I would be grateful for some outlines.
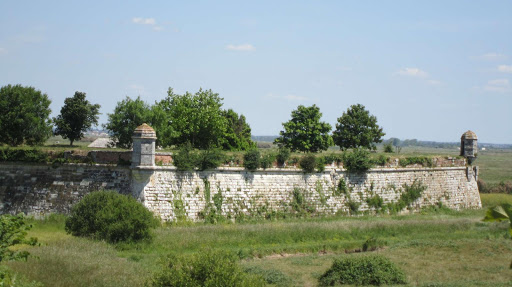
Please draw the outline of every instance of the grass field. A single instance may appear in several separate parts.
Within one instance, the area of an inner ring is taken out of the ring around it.
[[[33,256],[26,262],[7,262],[11,269],[31,280],[41,281],[45,286],[141,286],[159,267],[166,254],[191,254],[209,248],[217,248],[237,253],[243,267],[267,276],[273,284],[268,286],[316,286],[318,277],[329,268],[335,258],[347,256],[365,256],[373,252],[388,257],[405,271],[410,286],[512,286],[512,270],[508,268],[512,258],[512,241],[507,230],[509,224],[481,222],[486,210],[469,210],[458,212],[442,209],[426,211],[422,214],[395,216],[369,216],[354,218],[337,217],[238,224],[212,225],[196,224],[189,226],[165,226],[157,229],[154,241],[150,244],[115,246],[82,238],[76,238],[66,234],[64,230],[63,217],[54,217],[44,221],[33,221],[34,227],[28,236],[37,236],[43,245],[27,248]],[[485,194],[482,198],[485,207],[502,202],[512,202],[512,195]],[[360,252],[363,243],[370,238],[377,238],[382,248],[371,252]]]

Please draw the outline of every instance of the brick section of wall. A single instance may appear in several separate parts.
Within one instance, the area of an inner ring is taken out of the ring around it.
[[[131,182],[130,169],[121,167],[75,164],[63,165],[56,168],[46,165],[0,164],[0,214],[7,213],[15,214],[21,212],[35,216],[39,216],[53,212],[68,213],[72,205],[89,192],[104,189],[116,190],[121,193],[131,194]]]

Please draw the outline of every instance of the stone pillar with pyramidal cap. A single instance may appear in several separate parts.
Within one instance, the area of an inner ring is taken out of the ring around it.
[[[477,155],[478,150],[477,143],[477,139],[478,141],[476,134],[472,131],[468,130],[461,136],[461,140],[460,155],[466,157],[470,165],[473,162]]]
[[[131,166],[134,167],[142,167],[146,166],[150,167],[155,165],[155,143],[157,138],[155,130],[145,123],[144,123],[135,129],[132,137],[133,141],[132,163]]]

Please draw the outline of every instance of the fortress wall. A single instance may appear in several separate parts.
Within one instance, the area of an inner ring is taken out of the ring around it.
[[[441,204],[451,209],[480,208],[481,204],[475,174],[472,168],[460,167],[414,168],[387,168],[373,169],[365,174],[350,174],[342,170],[331,168],[322,173],[306,174],[297,169],[271,169],[263,171],[249,172],[239,168],[221,168],[215,171],[191,172],[182,172],[169,168],[150,168],[134,170],[134,175],[138,174],[140,189],[140,198],[148,208],[158,214],[162,219],[173,220],[182,213],[192,220],[201,220],[201,213],[208,213],[208,202],[211,209],[221,205],[221,214],[232,219],[241,214],[251,216],[260,216],[272,212],[293,212],[292,206],[298,195],[303,197],[305,206],[321,214],[352,213],[349,202],[359,204],[358,212],[375,212],[377,209],[368,205],[367,200],[378,194],[383,200],[384,204],[397,202],[405,189],[405,185],[412,185],[415,181],[427,187],[421,197],[411,205],[411,210],[416,211],[424,207]],[[339,180],[344,180],[347,187],[346,194],[338,190]]]
[[[174,220],[179,216],[186,216],[192,220],[201,220],[201,216],[213,210],[229,218],[240,216],[263,216],[277,212],[294,212],[293,204],[303,199],[302,207],[320,214],[355,214],[349,207],[359,205],[358,212],[376,212],[374,207],[369,206],[367,200],[378,195],[383,199],[384,204],[396,202],[405,189],[404,184],[412,185],[415,181],[427,187],[420,198],[411,205],[411,210],[418,210],[422,207],[441,204],[452,209],[480,208],[481,204],[476,181],[476,174],[471,167],[399,168],[381,168],[373,169],[364,174],[350,174],[340,169],[327,167],[323,173],[305,174],[299,169],[272,169],[249,172],[241,168],[230,168],[226,167],[210,171],[186,172],[176,171],[174,167],[145,167],[135,168],[101,165],[67,164],[57,167],[49,165],[30,165],[18,163],[7,164],[3,163],[0,167],[0,214],[22,212],[36,216],[40,216],[52,212],[68,213],[72,205],[89,192],[102,189],[111,189],[126,194],[132,194],[164,220]],[[346,192],[338,190],[338,185],[341,180],[345,181],[347,188]]]
[[[129,168],[100,165],[70,164],[62,165],[57,167],[49,165],[31,165],[19,163],[1,163],[0,168],[0,214],[7,213],[15,214],[21,212],[35,216],[39,216],[53,212],[68,213],[72,205],[89,192],[104,189],[116,190],[121,193],[131,193],[131,177]]]

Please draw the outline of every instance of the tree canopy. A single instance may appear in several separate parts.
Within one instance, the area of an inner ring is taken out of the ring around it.
[[[335,144],[339,146],[343,150],[351,148],[357,148],[361,147],[369,149],[376,149],[375,143],[381,142],[382,138],[385,134],[382,129],[377,124],[377,119],[366,110],[364,106],[360,104],[356,104],[351,106],[337,120],[336,129],[333,133],[333,139]]]
[[[318,107],[315,105],[308,107],[301,105],[296,110],[292,111],[290,121],[283,123],[284,131],[280,131],[280,136],[275,141],[276,144],[286,147],[293,151],[310,152],[317,152],[323,150],[327,150],[329,146],[333,145],[332,137],[329,134],[331,130],[331,125],[320,121],[322,115]]]
[[[52,133],[52,127],[50,117],[51,110],[49,107],[51,102],[47,95],[32,87],[24,87],[20,85],[8,85],[0,88],[0,143],[4,143],[13,146],[17,146],[22,144],[35,145],[42,144],[49,138]]]
[[[54,120],[56,128],[53,134],[60,135],[65,139],[68,138],[72,147],[74,140],[79,140],[84,136],[84,132],[91,128],[92,125],[97,125],[100,105],[98,104],[91,104],[86,98],[86,93],[76,91],[73,97],[65,98],[64,105],[61,109],[60,114]]]
[[[151,110],[148,104],[138,97],[134,100],[127,96],[122,102],[118,102],[112,114],[108,114],[108,123],[104,124],[104,128],[110,132],[113,142],[117,144],[118,147],[125,148],[130,148],[133,142],[132,139],[133,133],[136,127],[144,123],[150,123],[152,118]]]
[[[131,147],[133,130],[139,125],[145,122],[155,129],[157,137],[157,145],[164,147],[173,146],[182,146],[189,143],[191,147],[200,149],[221,148],[228,150],[246,150],[254,146],[251,137],[251,130],[243,115],[239,115],[231,109],[226,111],[222,109],[222,98],[210,90],[200,90],[194,94],[187,92],[182,95],[174,93],[173,89],[169,88],[167,96],[162,100],[150,106],[139,98],[133,100],[128,97],[117,105],[113,114],[109,114],[109,121],[104,127],[112,133],[113,140],[118,142],[118,146],[127,148]]]
[[[223,141],[222,145],[224,150],[247,150],[255,147],[255,143],[251,140],[251,129],[247,122],[244,115],[238,115],[233,109],[223,110],[222,114],[226,121],[226,130],[224,134]]]

